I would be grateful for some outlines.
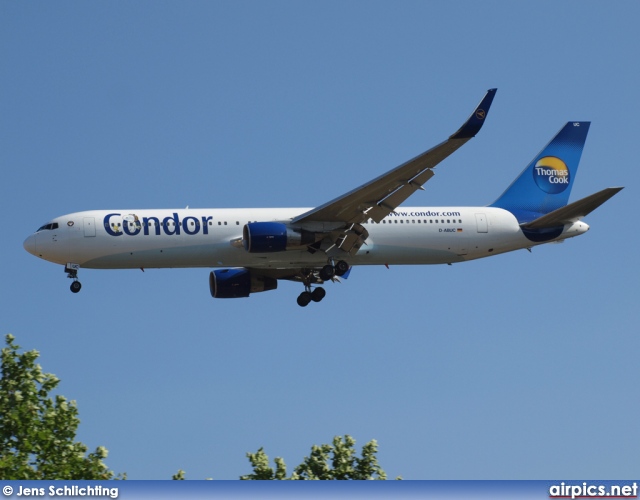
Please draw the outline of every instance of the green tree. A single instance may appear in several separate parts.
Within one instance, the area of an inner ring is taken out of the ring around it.
[[[297,466],[291,476],[287,478],[287,472],[284,460],[279,457],[275,459],[275,471],[269,464],[269,459],[262,447],[255,453],[247,453],[247,456],[253,467],[253,473],[239,477],[243,480],[363,480],[376,479],[383,480],[387,478],[386,474],[379,464],[376,455],[378,447],[376,440],[372,440],[363,446],[360,459],[356,456],[355,441],[351,436],[345,434],[344,439],[340,436],[333,437],[333,444],[313,445],[310,456],[304,458],[303,463]]]
[[[53,400],[48,394],[59,385],[59,379],[52,374],[44,373],[36,361],[40,353],[35,350],[19,353],[20,346],[16,345],[13,336],[9,334],[6,338],[7,347],[2,349],[1,358],[0,403],[0,477],[4,479],[56,479],[79,480],[111,479],[115,475],[102,461],[108,456],[105,447],[99,447],[87,455],[88,446],[74,440],[79,421],[76,403],[57,394]]]

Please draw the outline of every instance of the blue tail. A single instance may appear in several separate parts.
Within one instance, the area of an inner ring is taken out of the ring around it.
[[[514,214],[520,224],[527,223],[557,209],[567,205],[589,128],[591,122],[568,122],[551,141],[533,160],[507,189],[491,206],[505,209]]]

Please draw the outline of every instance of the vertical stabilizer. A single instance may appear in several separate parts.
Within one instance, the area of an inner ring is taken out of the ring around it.
[[[567,205],[589,128],[591,122],[568,122],[549,143],[533,160],[507,189],[491,206],[505,209],[513,213],[521,224],[530,222],[544,215]]]

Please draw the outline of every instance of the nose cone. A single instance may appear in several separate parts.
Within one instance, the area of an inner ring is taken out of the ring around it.
[[[27,252],[28,252],[33,255],[36,255],[36,236],[37,235],[33,234],[28,237],[24,240],[23,246]]]

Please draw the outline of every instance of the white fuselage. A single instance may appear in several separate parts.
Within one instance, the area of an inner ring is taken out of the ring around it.
[[[248,253],[240,243],[245,223],[276,221],[287,223],[309,208],[276,209],[168,209],[146,210],[107,210],[79,212],[56,218],[50,224],[27,238],[24,245],[29,252],[46,260],[60,264],[75,263],[84,268],[112,269],[194,267],[246,267],[260,269],[322,266],[328,259],[323,251],[312,253],[305,248],[271,253]],[[399,207],[378,224],[368,220],[364,225],[370,235],[357,254],[345,258],[350,265],[413,264],[445,264],[476,259],[537,245],[523,234],[515,217],[506,210],[488,207]],[[564,226],[562,233],[551,241],[558,241],[587,232],[589,226],[581,221]]]

